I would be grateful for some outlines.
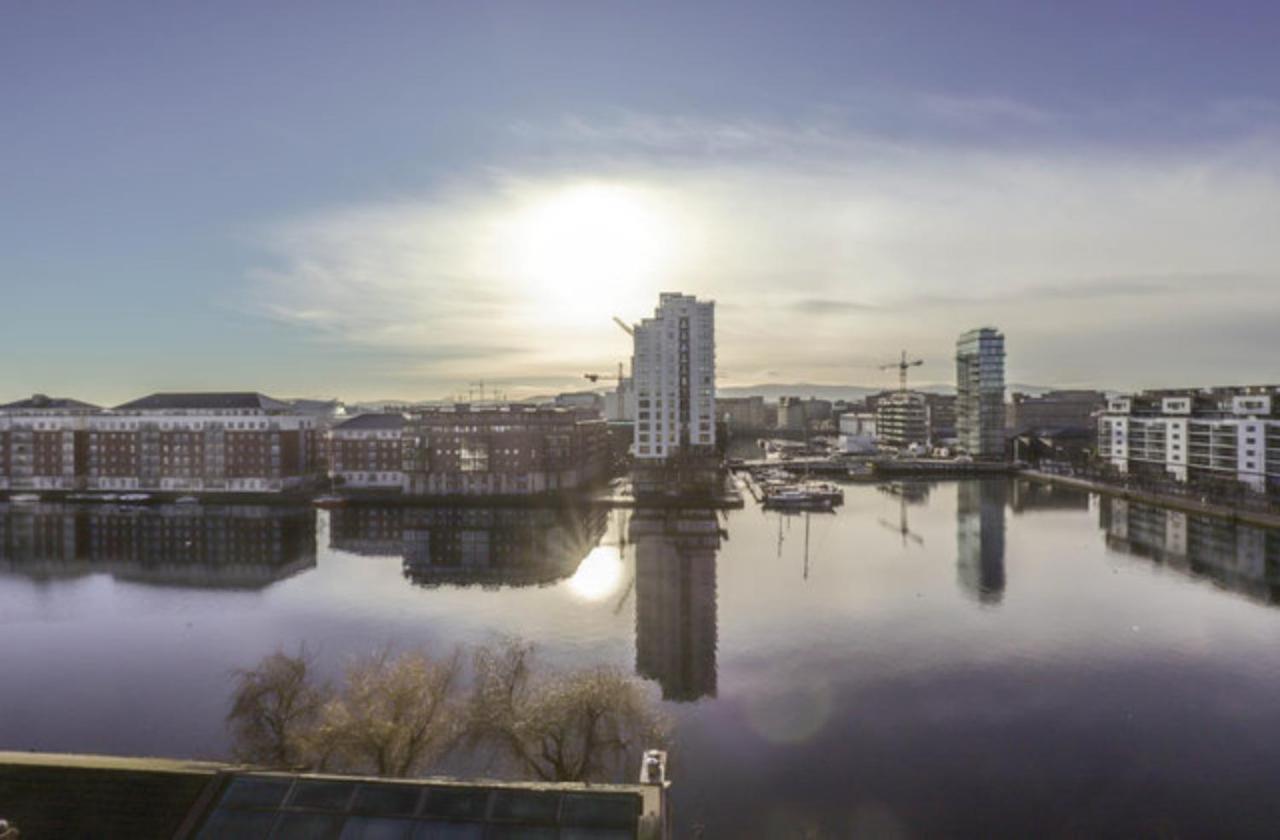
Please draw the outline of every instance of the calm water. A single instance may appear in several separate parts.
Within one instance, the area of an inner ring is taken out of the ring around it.
[[[846,488],[846,505],[835,515],[787,516],[759,511],[650,513],[464,509],[408,511],[362,507],[333,513],[257,508],[122,510],[0,505],[0,748],[213,757],[224,754],[228,671],[305,642],[327,668],[386,642],[444,648],[519,633],[556,663],[615,663],[653,681],[678,723],[673,768],[678,823],[711,837],[876,836],[1274,836],[1280,821],[1280,599],[1280,534],[1028,485],[1000,481]]]

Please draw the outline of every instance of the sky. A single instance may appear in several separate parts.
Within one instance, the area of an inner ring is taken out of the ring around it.
[[[436,399],[467,392],[476,381],[515,397],[581,387],[583,372],[612,372],[631,350],[613,315],[632,323],[650,314],[660,291],[680,291],[716,300],[720,385],[802,382],[893,386],[897,373],[878,369],[904,349],[924,361],[917,382],[953,383],[955,336],[972,326],[995,325],[1006,334],[1009,382],[1118,389],[1280,381],[1280,8],[1271,3],[1095,2],[612,2],[75,2],[11,0],[0,28],[0,326],[8,353],[0,368],[0,399],[42,392],[113,404],[154,390],[257,389],[277,396]]]

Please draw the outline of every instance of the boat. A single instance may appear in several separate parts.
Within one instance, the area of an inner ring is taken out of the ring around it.
[[[833,505],[843,504],[844,496],[843,490],[837,485],[830,482],[816,481],[803,482],[801,486],[805,491],[818,496],[830,499]]]
[[[190,505],[199,504],[199,500],[196,496],[181,496],[175,500],[175,504],[184,505]]]
[[[813,492],[802,487],[798,486],[776,490],[765,495],[763,503],[765,507],[788,510],[807,510],[830,511],[834,505],[832,498],[828,495]]]
[[[342,507],[347,503],[347,499],[342,496],[329,494],[321,496],[314,499],[313,504],[317,507],[327,509]]]
[[[150,501],[151,495],[144,493],[128,493],[119,495],[119,501],[123,503],[134,504],[142,503]]]
[[[41,499],[39,494],[22,493],[13,495],[10,497],[10,501],[16,504],[29,504],[38,503]]]

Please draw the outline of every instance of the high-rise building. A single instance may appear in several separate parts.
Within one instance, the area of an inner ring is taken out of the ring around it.
[[[976,457],[991,458],[1003,457],[1005,451],[1004,364],[1004,335],[994,328],[985,327],[964,332],[957,341],[957,382],[956,427],[959,448]]]
[[[714,302],[699,302],[695,297],[676,293],[662,293],[654,317],[645,319],[634,329],[633,371],[636,395],[636,418],[633,445],[637,459],[650,462],[666,460],[680,450],[711,452],[715,444],[715,361]]]

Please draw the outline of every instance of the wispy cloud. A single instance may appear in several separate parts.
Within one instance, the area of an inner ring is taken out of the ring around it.
[[[797,124],[624,114],[606,121],[572,117],[548,124],[521,124],[512,134],[526,150],[506,166],[412,201],[348,208],[284,223],[266,239],[263,265],[250,277],[254,309],[330,340],[416,353],[441,384],[477,378],[571,382],[630,353],[627,342],[607,317],[642,318],[659,290],[677,288],[721,300],[720,360],[739,382],[784,378],[866,381],[865,360],[908,345],[936,368],[921,375],[946,382],[954,335],[976,321],[996,321],[1009,334],[1011,376],[1050,383],[1084,368],[1096,371],[1101,385],[1143,384],[1158,367],[1182,363],[1209,349],[1190,343],[1173,326],[1190,314],[1228,321],[1275,309],[1280,293],[1280,240],[1271,231],[1280,213],[1280,147],[1259,138],[1198,150],[1132,156],[1124,150],[976,150],[966,146],[904,146],[851,130],[838,117]],[[512,210],[586,178],[643,189],[672,218],[681,246],[668,274],[624,288],[603,275],[580,322],[546,291],[515,278],[502,258],[504,221]],[[941,118],[1051,122],[1058,117],[1003,100],[932,101]],[[1146,353],[1102,355],[1098,336],[1136,328],[1149,338]],[[1280,348],[1279,331],[1253,354],[1259,377]],[[1063,358],[1068,337],[1078,356]]]

